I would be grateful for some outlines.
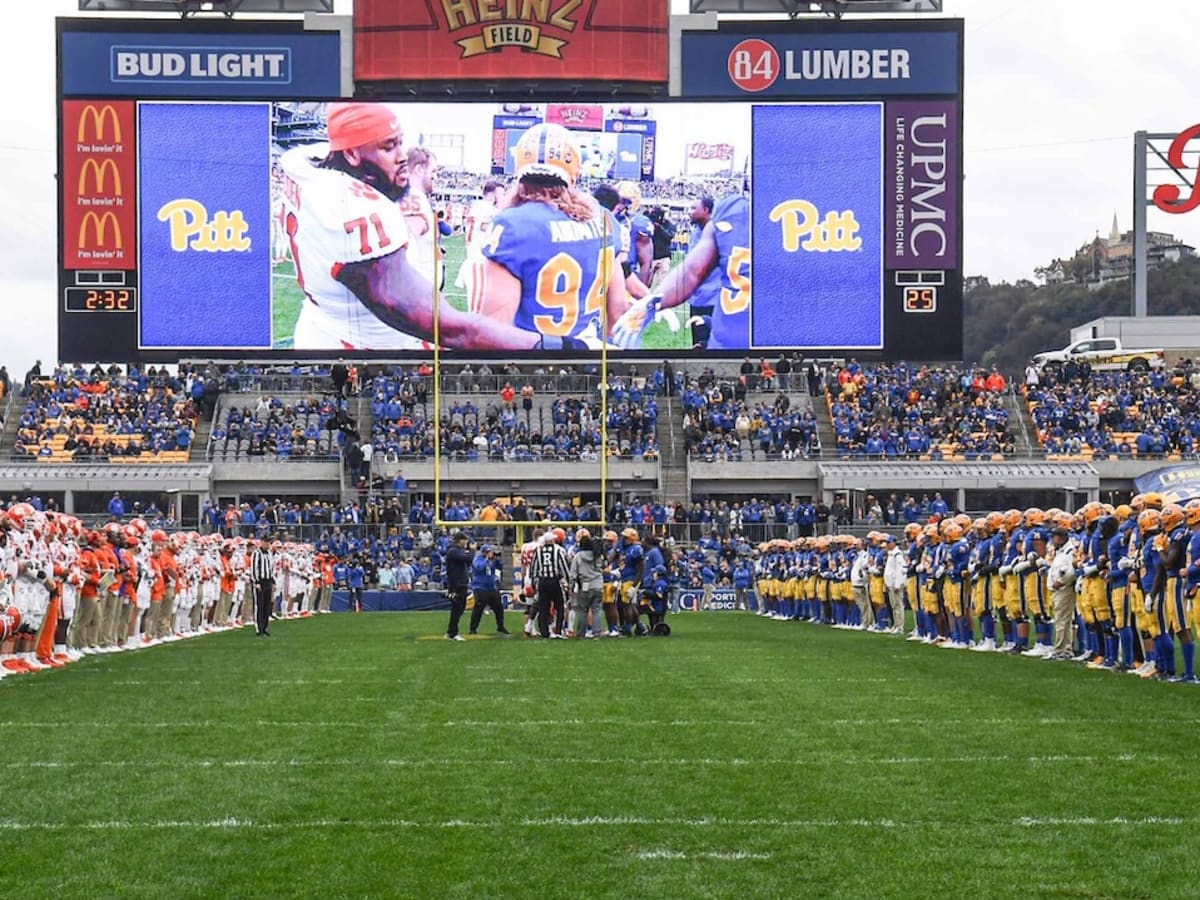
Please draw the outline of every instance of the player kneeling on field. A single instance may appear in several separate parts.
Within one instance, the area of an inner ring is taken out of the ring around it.
[[[648,634],[655,636],[669,636],[671,627],[664,621],[668,610],[670,586],[665,566],[655,566],[648,582],[642,589],[638,607],[639,619],[643,614],[649,621]],[[648,633],[639,620],[636,634]]]

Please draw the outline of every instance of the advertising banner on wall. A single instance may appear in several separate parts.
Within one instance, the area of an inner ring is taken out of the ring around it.
[[[354,7],[355,78],[357,82],[408,81],[510,80],[515,79],[639,82],[666,82],[667,73],[667,1],[661,0],[431,0],[399,3],[393,0],[356,0]]]
[[[338,32],[305,32],[299,23],[172,22],[168,20],[120,22],[95,20],[60,20],[58,41],[63,95],[150,97],[336,97],[341,95],[341,46]]]
[[[748,296],[753,296],[751,346],[809,346],[818,338],[826,347],[876,349],[889,358],[961,359],[962,352],[962,119],[963,27],[961,19],[924,20],[800,21],[784,23],[721,22],[716,30],[683,30],[673,48],[671,93],[691,101],[738,98],[752,104],[755,127],[750,153],[753,263],[742,275]],[[841,196],[841,205],[817,202],[812,193]],[[858,104],[861,121],[839,110]],[[791,226],[791,248],[779,229]],[[776,123],[790,123],[772,138]]]
[[[694,97],[826,98],[830,97],[956,95],[960,81],[960,31],[953,20],[926,21],[824,22],[790,22],[787,28],[770,31],[741,24],[723,24],[719,31],[689,31],[682,33],[680,46],[681,96]]]

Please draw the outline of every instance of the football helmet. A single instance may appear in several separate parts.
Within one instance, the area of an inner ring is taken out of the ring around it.
[[[580,150],[567,129],[560,125],[541,123],[526,130],[519,139],[513,149],[515,175],[518,180],[533,176],[547,177],[561,181],[568,187],[574,187],[580,172],[581,164]]]

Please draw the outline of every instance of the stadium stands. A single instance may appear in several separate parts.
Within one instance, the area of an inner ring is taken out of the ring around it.
[[[1130,372],[1083,372],[1075,379],[1058,381],[1049,375],[1044,383],[1027,387],[1026,399],[1041,447],[1050,458],[1061,457],[1088,459],[1195,459],[1200,448],[1200,369],[1188,358],[1172,371]]]
[[[241,460],[282,461],[307,458],[318,459],[338,458],[340,448],[334,434],[338,434],[340,406],[330,397],[304,396],[284,398],[273,394],[263,394],[258,396],[253,406],[233,404],[222,408],[219,422],[214,425],[209,437],[209,457],[224,461]]]
[[[14,460],[32,460],[49,463],[102,460],[113,463],[132,462],[184,462],[188,460],[198,413],[188,374],[174,375],[152,366],[144,371],[132,365],[123,373],[114,367],[103,371],[98,366],[86,373],[82,367],[58,367],[47,377],[31,381],[26,389],[11,454]]]
[[[996,369],[913,367],[903,363],[892,366],[865,367],[852,360],[836,370],[833,388],[825,394],[837,442],[837,457],[858,459],[981,460],[1012,456],[1015,450],[1003,397],[1008,385]]]

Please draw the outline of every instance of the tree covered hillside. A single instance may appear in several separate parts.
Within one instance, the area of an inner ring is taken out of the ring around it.
[[[1129,315],[1131,310],[1131,283],[1127,280],[1108,284],[1096,290],[1073,284],[1039,287],[1028,281],[976,287],[965,294],[964,361],[1000,366],[1002,372],[1011,375],[1022,372],[1029,358],[1038,351],[1062,347],[1067,343],[1071,328],[1098,317]],[[1200,258],[1189,258],[1149,273],[1148,304],[1150,315],[1200,315]]]

